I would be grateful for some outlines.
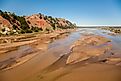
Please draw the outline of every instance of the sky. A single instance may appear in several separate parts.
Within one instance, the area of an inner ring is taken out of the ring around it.
[[[18,15],[31,15],[36,13],[40,13],[51,16],[55,17],[59,17],[67,19],[74,23],[75,23],[80,26],[99,25],[121,25],[121,0],[0,0],[0,10],[5,11],[13,12],[17,14]]]

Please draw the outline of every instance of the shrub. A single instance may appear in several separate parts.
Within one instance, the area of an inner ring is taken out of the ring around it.
[[[22,29],[18,32],[21,34],[27,33]]]
[[[43,29],[41,28],[36,27],[32,27],[31,30],[35,32],[43,31]]]
[[[25,30],[29,29],[29,26],[26,21],[24,17],[17,17],[17,20],[20,22],[21,26],[22,29]]]

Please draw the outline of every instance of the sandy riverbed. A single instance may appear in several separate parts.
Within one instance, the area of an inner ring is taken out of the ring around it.
[[[67,36],[63,38],[58,40],[53,42],[49,45],[47,46],[47,50],[43,51],[43,53],[40,51],[38,55],[37,55],[33,58],[27,62],[18,67],[16,67],[7,71],[4,71],[0,73],[0,80],[3,81],[49,81],[68,81],[66,80],[73,81],[98,81],[120,81],[121,79],[120,74],[121,76],[121,52],[119,48],[120,44],[116,42],[115,41],[116,37],[110,36],[106,33],[101,32],[103,31],[97,30],[85,29],[83,30],[74,32]],[[82,32],[84,31],[89,31],[88,33]],[[36,43],[35,46],[32,43],[32,46],[36,47]],[[23,73],[27,75],[22,76]],[[94,30],[95,31],[97,32],[95,34]]]
[[[75,31],[71,29],[69,30],[57,31],[47,34],[39,34],[32,36],[34,38],[29,39],[30,36],[28,34],[26,37],[26,34],[24,38],[24,36],[20,36],[20,37],[17,36],[13,39],[15,39],[19,42],[15,42],[17,41],[11,43],[7,42],[9,43],[4,43],[0,44],[0,69],[3,70],[7,70],[15,67],[26,62],[27,61],[38,54],[39,52],[43,52],[47,50],[48,46],[49,43],[54,41],[54,40],[63,38],[67,36],[68,36],[69,32],[73,31]],[[5,37],[5,38],[1,37],[4,39],[6,38],[6,40],[9,38]],[[9,40],[7,41],[12,41],[10,40]],[[25,41],[26,40],[28,41]]]

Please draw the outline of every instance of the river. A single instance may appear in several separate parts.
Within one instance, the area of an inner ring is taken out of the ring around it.
[[[70,72],[71,69],[68,69],[71,67],[75,67],[78,65],[69,66],[65,64],[64,59],[65,61],[67,57],[71,50],[70,51],[70,46],[76,41],[84,34],[96,34],[102,36],[103,36],[112,40],[114,46],[113,50],[114,49],[121,52],[121,35],[110,35],[111,32],[107,30],[102,30],[94,28],[78,28],[77,31],[70,33],[71,34],[67,37],[63,39],[59,39],[49,44],[48,49],[47,48],[46,52],[41,52],[31,59],[23,64],[20,65],[14,68],[9,70],[3,71],[0,72],[0,81],[57,81],[64,81],[63,79],[61,80],[61,78],[57,80],[57,75],[55,80],[55,76],[54,79],[50,78],[51,77],[52,77],[57,74],[55,73],[62,73],[59,71],[62,71],[64,74],[64,70],[66,72]],[[74,75],[72,71],[71,74],[66,77],[65,76],[65,81],[71,80],[66,78],[70,76],[74,76],[78,71],[84,73],[82,70],[78,69],[77,69],[75,70],[74,71]],[[113,71],[111,76],[113,76],[113,72],[115,77],[116,75],[116,77],[120,74],[119,71],[121,72],[121,70],[119,67],[118,69],[116,68],[117,69]],[[92,68],[92,69],[83,68],[83,69],[88,70],[92,72],[94,67],[97,64],[94,64],[94,66],[90,65],[88,66]],[[45,73],[46,77],[48,76],[50,79],[44,79],[40,76],[43,75],[40,73]],[[52,70],[50,71],[57,70],[53,72],[52,73],[52,74],[53,76],[49,76],[51,75],[51,73],[47,74],[46,74],[48,70]],[[103,66],[106,67],[110,69],[112,68],[116,69],[115,68],[114,66],[108,67],[110,66]],[[61,70],[60,67],[64,67],[63,66],[69,67],[68,68],[64,68]],[[121,57],[121,55],[119,54],[117,54],[117,57]],[[100,65],[96,68],[104,69],[102,67],[100,68]],[[86,71],[84,76],[83,74],[84,78],[86,76]],[[88,79],[87,79],[83,81],[88,81]],[[110,74],[110,72],[106,72],[109,74]],[[77,81],[81,80],[79,79],[77,79]],[[103,71],[102,74],[104,74]],[[80,75],[78,73],[76,74]],[[89,75],[89,74],[87,75],[88,77]],[[76,77],[79,78],[79,77],[80,76]],[[96,71],[95,74],[96,76]],[[101,80],[103,80],[102,78]],[[108,79],[107,81],[109,81]],[[119,74],[116,74],[117,73]]]

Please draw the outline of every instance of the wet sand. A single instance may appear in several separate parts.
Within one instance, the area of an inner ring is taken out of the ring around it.
[[[70,72],[57,78],[57,76],[55,80],[51,80],[54,81],[75,81],[73,80],[78,81],[120,81],[121,79],[120,74],[121,76],[121,68],[120,67],[116,67],[111,65],[101,64],[91,64],[84,66],[80,68],[74,69]]]
[[[69,54],[65,55],[53,64],[48,67],[42,71],[30,78],[24,80],[24,81],[28,80],[29,81],[75,81],[73,80],[78,81],[120,81],[121,79],[120,74],[121,76],[121,65],[120,67],[121,59],[121,55],[119,56],[117,56],[117,52],[118,54],[121,52],[117,51],[114,51],[115,45],[113,44],[113,40],[107,38],[103,36],[92,34],[85,35],[83,34],[84,35],[79,38],[81,39],[79,39],[72,44],[70,48],[71,48],[71,52]],[[118,48],[117,50],[119,50]]]
[[[68,53],[70,49],[66,49],[70,47],[68,46],[72,44],[75,39],[74,35],[76,34],[70,35],[72,37],[71,39],[65,38],[67,35],[67,33],[64,37],[63,35],[65,35],[61,33],[62,35],[62,39],[61,36],[59,38],[60,40],[50,44],[46,50],[42,51],[41,50],[36,52],[35,51],[35,56],[22,64],[9,70],[1,71],[0,74],[0,79],[1,79],[0,81],[20,81],[29,76],[32,75],[37,72],[52,64],[56,61],[64,54]],[[42,49],[43,47],[43,46],[41,47],[41,43],[43,42],[38,42],[40,46]],[[59,46],[55,46],[59,44],[60,44]],[[58,55],[55,54],[57,53]],[[27,75],[22,75],[25,74]],[[47,42],[46,40],[45,42]],[[60,42],[61,40],[61,44]],[[33,69],[34,67],[34,71]],[[78,36],[77,37],[78,39]],[[64,38],[66,39],[63,39]]]
[[[42,52],[43,51],[39,51],[35,52],[38,53],[28,61],[24,63],[19,66],[9,70],[3,71],[0,72],[0,81],[68,81],[66,80],[73,81],[117,81],[121,81],[121,76],[120,78],[121,72],[121,52],[119,47],[121,46],[120,41],[115,35],[115,37],[111,35],[111,36],[107,34],[108,32],[107,30],[106,33],[102,33],[105,32],[98,29],[91,30],[93,29],[81,29],[83,30],[78,30],[74,32],[70,33],[71,34],[61,39],[55,40],[48,44],[47,49]],[[116,42],[119,41],[119,43]]]
[[[23,63],[27,61],[33,57],[37,55],[37,52],[45,52],[43,51],[47,50],[48,46],[49,43],[55,40],[61,38],[59,39],[66,37],[69,33],[69,32],[73,30],[69,30],[65,31],[62,31],[57,33],[55,32],[48,34],[40,34],[40,35],[38,34],[32,37],[35,37],[30,39],[32,40],[29,39],[29,41],[24,41],[26,38],[26,40],[31,36],[27,36],[23,37],[24,36],[17,37],[14,39],[18,38],[24,40],[20,42],[20,39],[19,42],[7,43],[0,44],[0,53],[1,51],[0,56],[0,70],[6,70],[14,67]]]
[[[120,74],[121,76],[121,68],[119,67],[118,67],[111,65],[96,63],[92,63],[94,64],[87,64],[83,65],[79,64],[81,65],[78,64],[78,67],[73,67],[73,65],[68,67],[62,67],[53,71],[42,73],[35,78],[30,78],[32,79],[28,81],[75,81],[73,80],[78,81],[120,81],[121,79]]]

